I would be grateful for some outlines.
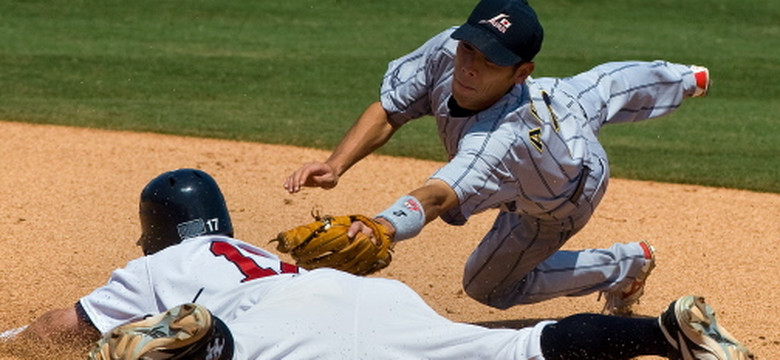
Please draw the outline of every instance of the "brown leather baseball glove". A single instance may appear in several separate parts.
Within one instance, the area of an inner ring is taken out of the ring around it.
[[[291,254],[297,265],[306,269],[328,267],[359,275],[368,275],[386,267],[391,261],[391,253],[394,244],[385,227],[374,220],[362,215],[334,216],[321,216],[312,212],[315,221],[280,233],[271,242],[277,241],[277,251]],[[347,232],[354,221],[361,221],[373,230],[374,240],[362,233],[358,233],[352,238],[347,237]]]

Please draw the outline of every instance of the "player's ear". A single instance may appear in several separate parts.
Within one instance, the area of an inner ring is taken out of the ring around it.
[[[532,73],[535,67],[535,63],[531,62],[524,62],[519,64],[515,70],[515,82],[519,84],[525,81],[528,76]]]

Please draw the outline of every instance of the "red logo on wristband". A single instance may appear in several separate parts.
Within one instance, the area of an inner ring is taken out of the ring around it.
[[[418,203],[412,200],[408,200],[404,202],[404,206],[410,210],[419,212],[421,209]]]

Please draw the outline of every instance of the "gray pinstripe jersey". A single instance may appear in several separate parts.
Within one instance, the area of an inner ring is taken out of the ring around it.
[[[440,138],[450,158],[449,162],[431,176],[449,184],[459,197],[460,205],[441,216],[448,223],[461,224],[472,214],[492,208],[497,208],[543,218],[557,218],[565,215],[566,203],[575,194],[585,167],[593,168],[606,164],[606,154],[596,138],[600,126],[606,122],[625,122],[663,115],[675,109],[683,98],[678,88],[666,93],[652,85],[665,81],[681,82],[680,69],[666,70],[661,68],[679,66],[662,62],[630,62],[608,63],[571,78],[563,79],[547,78],[533,79],[529,77],[525,83],[517,85],[494,105],[470,117],[453,117],[447,105],[450,97],[454,57],[457,42],[449,37],[455,28],[451,28],[433,37],[416,50],[390,63],[381,88],[381,103],[396,126],[429,114],[436,118]],[[621,84],[615,81],[608,94],[595,85],[607,74],[639,67],[659,67],[658,74],[644,70],[631,75],[632,83]],[[610,104],[610,98],[623,98]]]

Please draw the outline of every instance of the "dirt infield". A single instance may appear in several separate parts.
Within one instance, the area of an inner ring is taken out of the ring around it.
[[[316,150],[250,143],[0,122],[0,153],[0,223],[3,227],[0,243],[4,250],[0,263],[0,331],[23,326],[50,308],[68,306],[108,279],[109,272],[141,254],[134,242],[140,232],[137,217],[139,192],[148,181],[163,171],[184,167],[204,169],[220,183],[232,214],[237,237],[273,251],[266,243],[279,231],[309,220],[309,210],[315,205],[332,214],[358,213],[375,214],[431,174],[441,163],[372,156],[355,166],[335,190],[306,189],[299,194],[289,195],[281,187],[284,177],[306,161],[324,159],[329,153]],[[780,276],[780,195],[742,191],[613,179],[603,203],[588,226],[565,246],[569,249],[608,246],[614,242],[647,239],[656,247],[658,265],[648,282],[647,292],[637,310],[641,315],[656,316],[671,300],[688,293],[704,295],[719,312],[720,321],[762,359],[780,359]],[[575,298],[564,298],[502,311],[485,307],[462,294],[460,278],[464,261],[493,220],[493,211],[474,216],[465,227],[450,227],[436,220],[417,238],[397,245],[393,264],[377,275],[401,280],[417,291],[436,311],[453,320],[491,326],[523,327],[540,319],[559,318],[578,312],[599,312],[603,304],[593,295]],[[4,346],[0,344],[0,359],[20,359]],[[387,174],[380,180],[368,174]]]

